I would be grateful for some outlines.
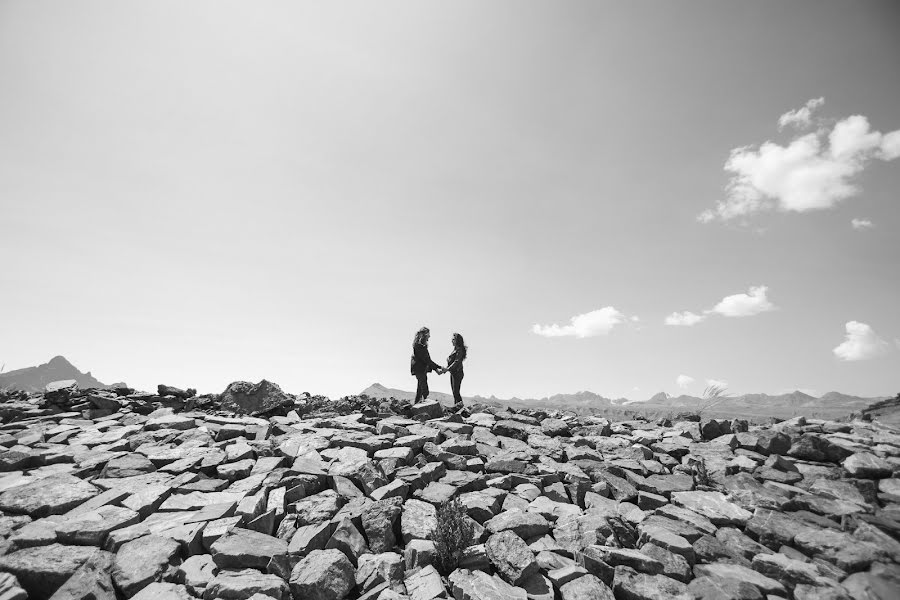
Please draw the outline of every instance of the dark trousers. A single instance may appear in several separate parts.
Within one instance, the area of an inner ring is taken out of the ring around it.
[[[417,388],[415,402],[418,402],[422,399],[427,399],[429,393],[429,389],[427,379],[427,373],[423,373],[419,374],[416,374],[417,382]]]
[[[450,371],[450,378],[451,386],[455,404],[462,404],[463,401],[460,392],[461,382],[464,376],[463,372],[456,372]]]

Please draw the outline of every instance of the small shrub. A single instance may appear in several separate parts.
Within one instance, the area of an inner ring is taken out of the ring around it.
[[[706,462],[703,457],[690,459],[691,467],[691,472],[693,479],[695,490],[704,491],[713,491],[718,490],[718,484],[711,478],[707,469]]]
[[[447,576],[457,568],[460,559],[464,550],[472,544],[473,528],[464,507],[458,500],[454,499],[441,505],[437,512],[437,527],[434,538],[436,550],[435,566],[441,574]]]

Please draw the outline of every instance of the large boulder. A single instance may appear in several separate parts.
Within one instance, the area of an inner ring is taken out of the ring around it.
[[[302,598],[306,600],[341,600],[346,597],[355,584],[355,574],[353,565],[344,553],[336,549],[327,549],[313,551],[299,562],[292,571],[290,578],[290,588],[295,598]]]
[[[456,569],[449,577],[450,586],[454,597],[459,600],[527,600],[527,592],[521,588],[512,586],[496,576],[491,576],[480,570]]]
[[[102,551],[94,547],[82,546],[68,546],[54,543],[47,545],[22,549],[0,557],[0,572],[10,573],[18,579],[19,585],[27,591],[30,599],[48,599],[61,586],[88,560],[99,555]]]
[[[171,538],[154,535],[148,535],[125,543],[118,550],[112,572],[112,577],[115,584],[127,597],[134,595],[152,582],[159,581],[178,557],[180,550],[180,543]]]
[[[265,569],[272,557],[288,554],[288,542],[282,539],[252,530],[240,528],[234,528],[214,542],[210,548],[210,552],[217,567],[221,569],[244,569],[248,568]]]
[[[293,396],[282,391],[278,385],[264,379],[255,384],[249,382],[239,381],[233,382],[227,386],[225,390],[220,396],[220,404],[223,409],[241,413],[254,415],[267,413],[283,407],[291,407],[294,402]]]
[[[487,557],[500,576],[510,584],[518,586],[532,575],[538,572],[538,565],[532,552],[522,538],[511,531],[507,530],[490,536],[485,545]]]
[[[27,514],[32,517],[43,517],[53,514],[62,514],[79,505],[101,492],[89,483],[72,475],[66,474],[59,474],[46,477],[8,490],[0,494],[0,510],[7,512],[21,514]]]

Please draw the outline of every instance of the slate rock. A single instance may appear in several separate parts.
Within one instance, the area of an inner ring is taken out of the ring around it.
[[[116,555],[111,574],[116,587],[127,596],[132,596],[152,582],[157,581],[165,574],[178,557],[180,552],[180,544],[171,538],[155,535],[148,535],[125,543],[119,549]]]
[[[204,600],[224,599],[229,600],[247,599],[259,595],[276,600],[290,600],[290,591],[287,583],[277,575],[271,574],[265,574],[253,569],[246,569],[237,571],[222,571],[208,583],[203,594]]]
[[[115,506],[103,506],[93,511],[86,512],[67,519],[56,527],[57,537],[61,543],[72,544],[101,546],[107,534],[111,531],[137,523],[139,519],[139,514],[127,508]]]
[[[429,565],[416,571],[406,573],[404,583],[411,600],[431,600],[445,597],[446,591],[442,580],[439,574],[433,566]]]
[[[50,476],[4,491],[0,496],[0,510],[16,514],[26,514],[34,518],[39,518],[54,514],[62,514],[90,499],[101,492],[96,487],[77,477],[66,474],[59,474]]]
[[[547,533],[550,528],[549,522],[544,517],[539,514],[531,512],[511,511],[505,511],[485,522],[484,525],[487,530],[492,533],[498,533],[504,531],[511,531],[523,539],[527,539]]]
[[[239,569],[252,568],[264,570],[273,556],[288,554],[288,544],[285,540],[269,535],[248,529],[234,528],[218,539],[211,545],[210,552],[216,565],[220,569]]]
[[[562,600],[614,600],[613,590],[596,577],[590,574],[586,574],[560,586],[559,590]]]
[[[891,464],[885,460],[867,452],[854,453],[843,461],[843,467],[851,477],[871,479],[878,479],[890,477],[893,471]]]
[[[482,571],[464,569],[460,568],[454,571],[449,577],[450,586],[454,599],[459,600],[527,600],[527,593],[523,589],[509,584],[496,575],[492,576]]]
[[[538,572],[538,566],[532,552],[524,541],[512,531],[506,530],[490,536],[485,545],[486,553],[488,558],[500,576],[510,584],[518,586],[529,577]]]
[[[672,494],[672,501],[707,518],[714,524],[719,526],[735,524],[742,525],[750,519],[753,514],[728,500],[721,492],[692,491],[690,492],[676,492]]]
[[[207,554],[189,556],[178,568],[176,572],[176,578],[178,583],[184,584],[187,589],[195,596],[202,596],[209,582],[213,580],[217,574],[218,570],[211,556]]]
[[[734,564],[720,563],[696,565],[694,571],[695,577],[709,577],[715,580],[736,580],[748,582],[756,587],[765,594],[772,594],[785,597],[787,593],[783,584],[748,567]]]
[[[54,543],[15,551],[0,557],[0,572],[10,573],[17,578],[21,587],[26,590],[32,599],[47,599],[72,576],[80,566],[90,559],[99,555],[100,549],[86,546],[71,546]]]
[[[614,587],[615,599],[620,600],[693,600],[693,595],[688,592],[686,585],[663,575],[650,575],[638,572],[626,566],[617,566],[615,570]]]
[[[280,408],[293,405],[294,400],[292,396],[283,392],[278,385],[264,379],[255,384],[249,382],[239,381],[230,383],[219,397],[221,407],[225,410],[230,410],[240,414],[260,414],[267,413]]]
[[[336,549],[315,550],[301,560],[292,570],[290,578],[290,588],[294,598],[301,598],[305,600],[341,600],[346,597],[355,584],[354,569],[352,564],[344,553]]]
[[[764,600],[764,595],[757,587],[745,581],[732,578],[715,578],[703,576],[696,578],[688,584],[688,591],[697,600]]]
[[[402,511],[402,500],[397,498],[374,502],[366,507],[362,514],[362,523],[369,549],[375,553],[387,552],[395,547],[396,541],[394,532],[395,524]]]

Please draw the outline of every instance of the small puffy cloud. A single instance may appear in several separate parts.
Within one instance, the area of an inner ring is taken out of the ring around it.
[[[726,197],[713,208],[703,212],[696,218],[703,223],[745,218],[755,213],[774,210],[800,212],[827,209],[846,199],[858,195],[860,190],[853,180],[874,160],[890,161],[900,157],[900,130],[884,133],[871,130],[868,119],[861,115],[853,115],[837,122],[829,132],[827,128],[796,136],[784,145],[767,141],[757,147],[747,146],[733,149],[723,169],[732,175],[726,187]],[[785,124],[806,124],[814,108],[808,102],[805,107],[782,115],[779,122]]]
[[[752,316],[763,312],[770,311],[775,309],[775,305],[770,302],[766,295],[768,287],[764,286],[749,287],[749,293],[745,294],[743,293],[727,296],[720,301],[710,312],[716,313],[729,317],[741,317]]]
[[[728,388],[728,383],[724,381],[715,379],[706,379],[707,386],[711,387]]]
[[[856,230],[865,230],[870,229],[874,227],[874,223],[867,219],[853,218],[851,221],[852,228]]]
[[[533,324],[532,332],[538,335],[546,337],[564,337],[569,336],[579,338],[593,337],[607,334],[616,326],[629,320],[627,316],[613,307],[608,306],[603,308],[572,317],[569,324],[561,326],[556,324],[548,325]]]
[[[798,109],[786,112],[779,117],[779,130],[788,126],[792,126],[798,128],[804,128],[810,125],[813,112],[824,103],[824,97],[811,99],[802,107]]]
[[[665,318],[665,324],[675,326],[692,326],[704,320],[705,316],[694,313],[690,311],[685,311],[681,312],[674,312]]]
[[[687,387],[696,380],[692,377],[687,375],[681,374],[676,379],[677,386],[683,389]]]
[[[846,361],[857,361],[875,358],[889,352],[890,344],[879,337],[869,325],[861,322],[850,321],[845,324],[846,333],[845,341],[833,349],[833,353],[840,359]]]

